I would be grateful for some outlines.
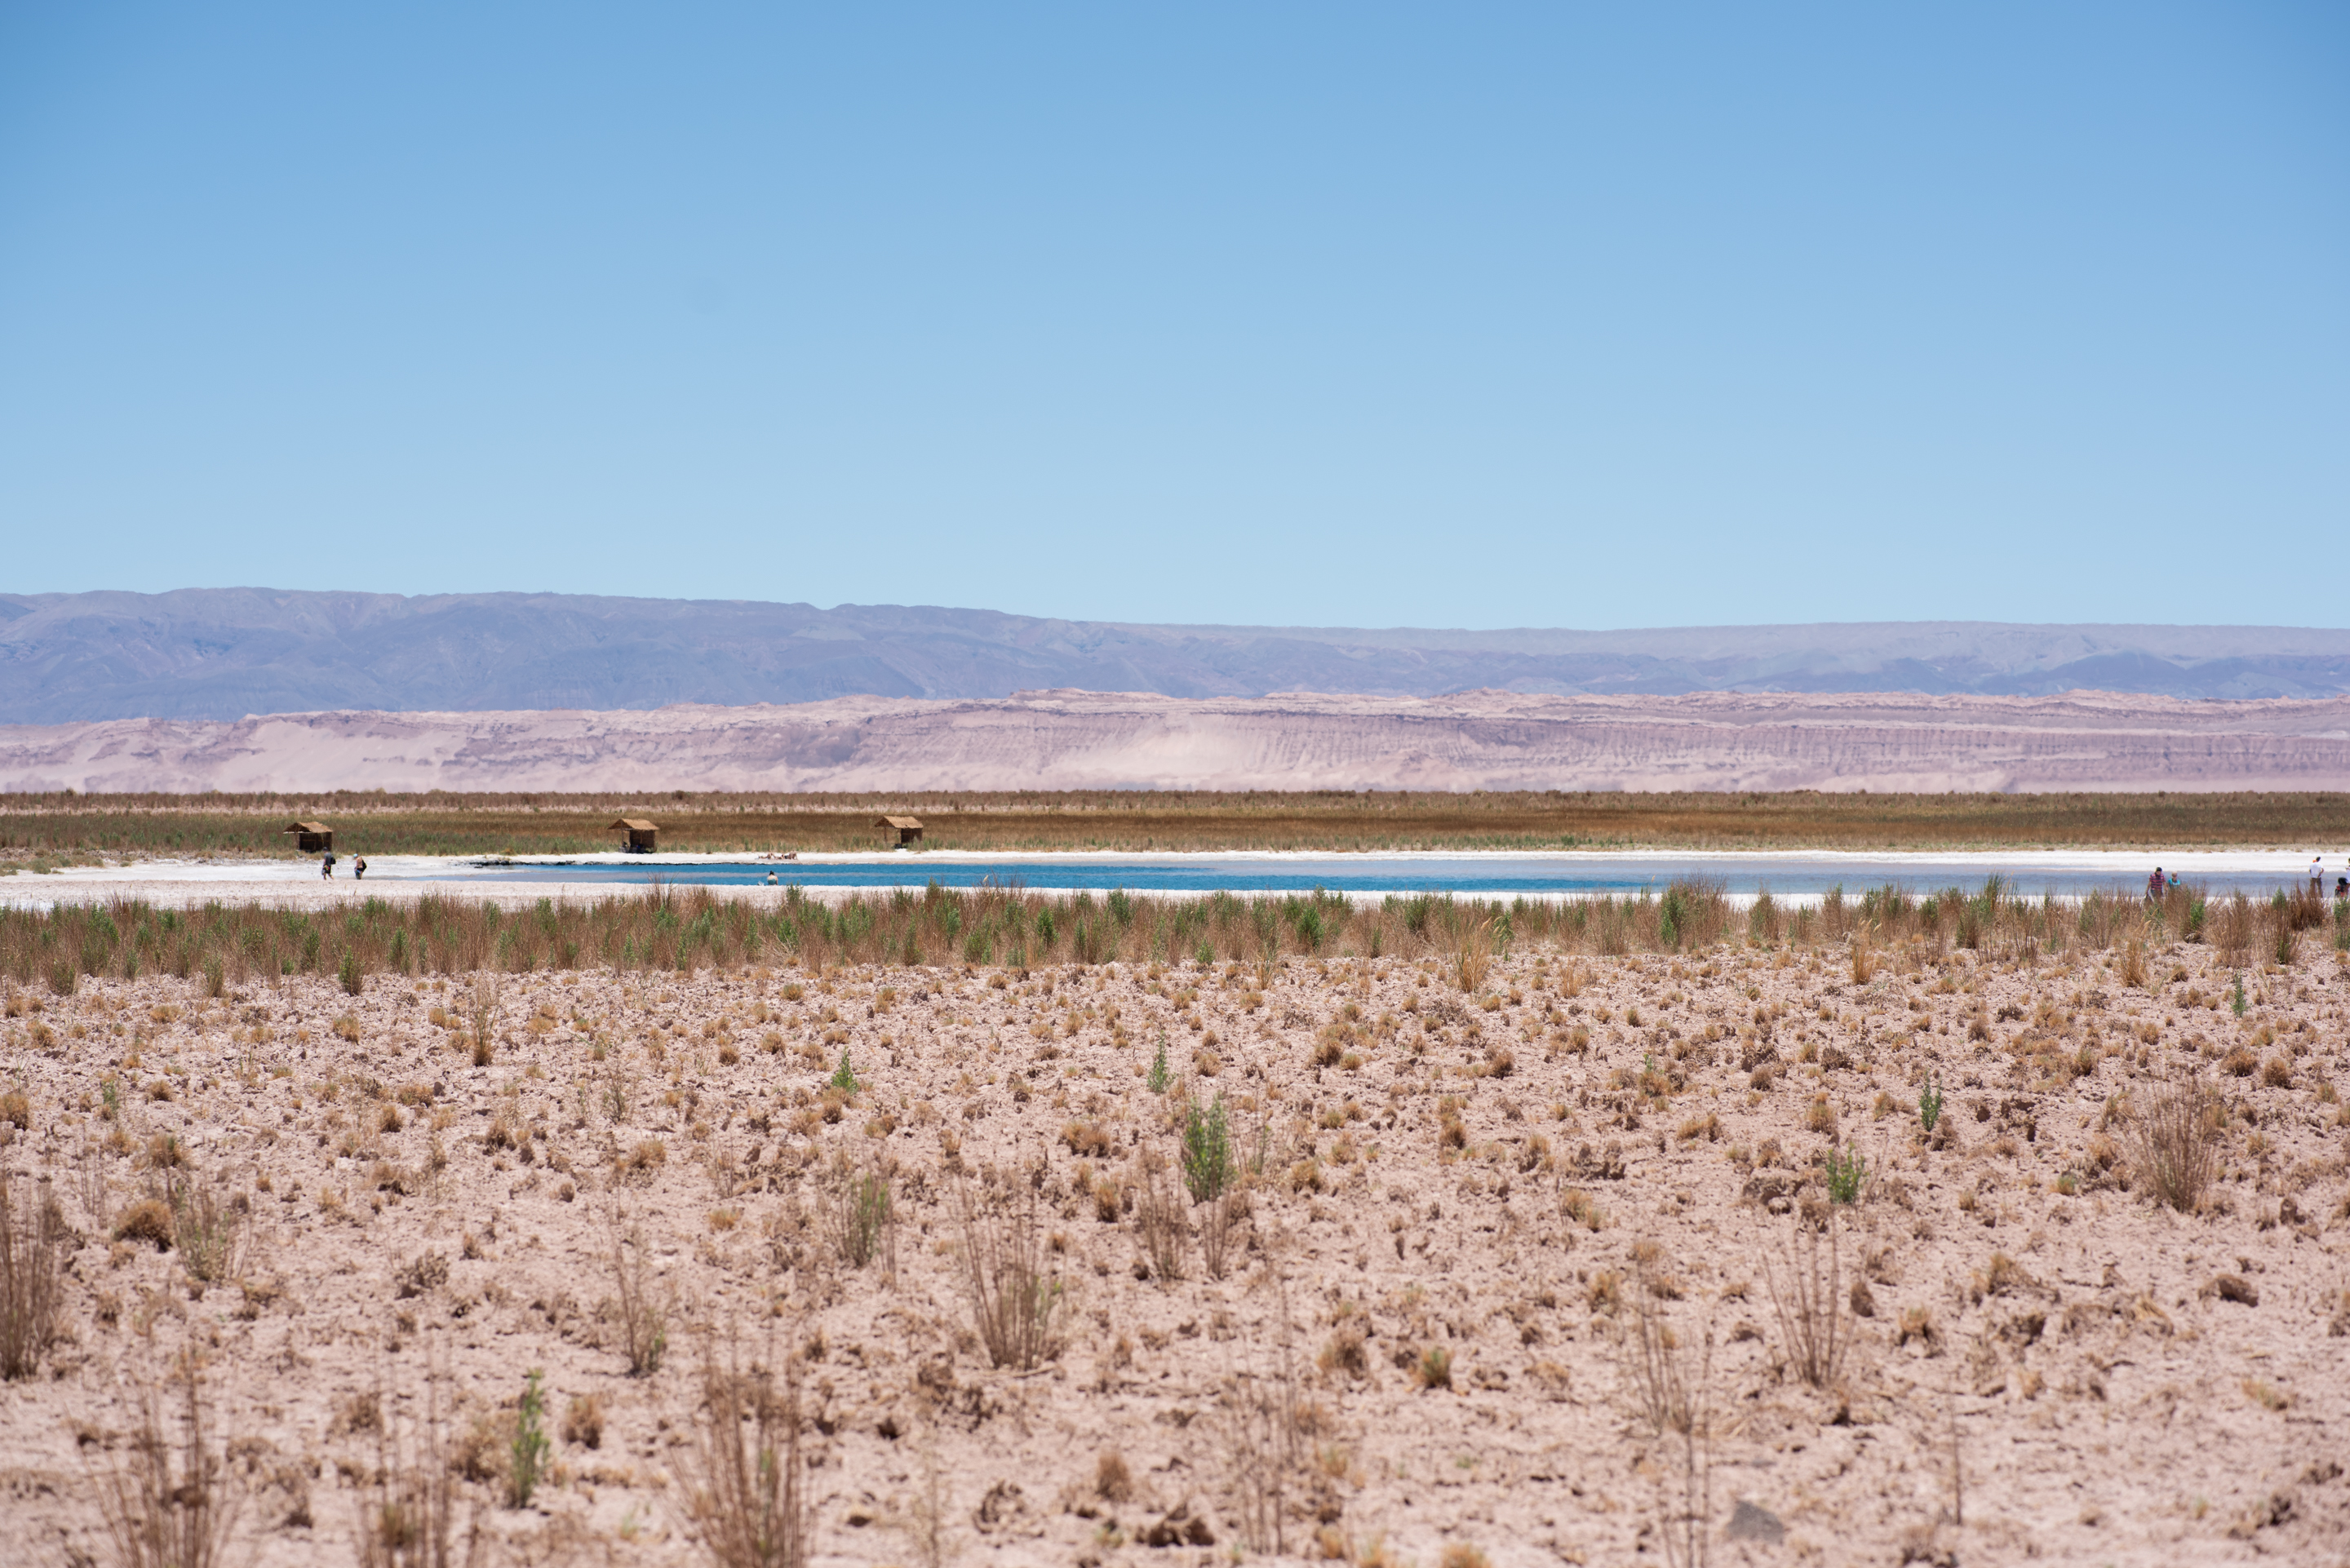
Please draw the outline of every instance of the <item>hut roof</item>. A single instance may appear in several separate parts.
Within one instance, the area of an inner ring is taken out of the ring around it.
[[[290,833],[297,833],[318,834],[329,831],[326,824],[316,822],[296,822],[281,831]]]
[[[884,826],[900,829],[911,829],[920,830],[923,826],[918,817],[890,815],[880,818],[873,825],[878,827]]]
[[[636,831],[657,831],[657,825],[649,820],[622,818],[617,820],[608,827],[607,831],[625,829]]]

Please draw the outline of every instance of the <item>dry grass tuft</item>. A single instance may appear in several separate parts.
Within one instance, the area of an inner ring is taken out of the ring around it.
[[[441,1374],[427,1376],[426,1410],[419,1429],[405,1446],[397,1441],[389,1418],[377,1416],[378,1465],[373,1489],[360,1518],[359,1546],[359,1568],[458,1568],[480,1560],[482,1544],[478,1516],[473,1516],[461,1541],[456,1527],[459,1496],[456,1468],[452,1463],[441,1400]],[[384,1402],[379,1395],[369,1407],[380,1413]]]
[[[995,1194],[977,1199],[967,1183],[957,1189],[957,1208],[963,1236],[963,1280],[979,1334],[994,1366],[1027,1370],[1059,1353],[1057,1321],[1065,1298],[1061,1281],[1047,1275],[1034,1191],[1023,1198]]]
[[[1246,1192],[1237,1188],[1227,1188],[1200,1206],[1200,1235],[1204,1269],[1211,1279],[1222,1280],[1229,1272],[1232,1245],[1242,1237],[1243,1225],[1252,1210]]]
[[[183,1363],[174,1379],[185,1392],[179,1411],[177,1442],[168,1436],[163,1397],[151,1386],[138,1394],[139,1425],[131,1436],[130,1453],[99,1483],[99,1497],[110,1543],[120,1568],[217,1568],[226,1562],[240,1505],[230,1490],[226,1457],[207,1439],[208,1411],[200,1376],[192,1363]]]
[[[0,1380],[31,1377],[43,1353],[57,1336],[67,1230],[60,1208],[49,1192],[27,1193],[20,1210],[10,1190],[5,1172],[0,1172]]]
[[[1679,1342],[1665,1315],[1662,1302],[1680,1293],[1669,1281],[1652,1272],[1653,1244],[1642,1243],[1635,1248],[1635,1287],[1629,1293],[1631,1321],[1620,1343],[1625,1366],[1638,1415],[1657,1435],[1689,1434],[1700,1415],[1698,1407],[1705,1367],[1691,1368],[1689,1349]]]
[[[2131,1124],[2132,1164],[2144,1190],[2179,1212],[2193,1212],[2217,1174],[2219,1149],[2213,1113],[2218,1104],[2209,1089],[2198,1080],[2180,1080],[2151,1096]]]
[[[493,973],[476,974],[461,1002],[470,1036],[473,1063],[476,1066],[488,1066],[494,1054],[494,1032],[503,1005],[502,981]]]
[[[766,1368],[743,1369],[737,1347],[722,1366],[712,1346],[705,1344],[702,1373],[702,1417],[694,1450],[691,1509],[705,1551],[720,1568],[800,1568],[813,1560],[812,1501],[808,1496],[801,1449],[804,1418],[795,1361],[785,1360],[781,1389]]]
[[[1822,1269],[1820,1231],[1799,1222],[1790,1251],[1788,1279],[1783,1289],[1775,1268],[1765,1259],[1766,1280],[1782,1331],[1783,1354],[1790,1367],[1812,1387],[1825,1388],[1836,1381],[1852,1334],[1842,1293],[1839,1242],[1833,1216],[1827,1225],[1827,1260]]]
[[[245,1254],[247,1206],[241,1195],[224,1199],[215,1183],[174,1178],[168,1184],[167,1196],[172,1216],[174,1238],[190,1275],[206,1284],[234,1280],[242,1269]]]
[[[864,1171],[842,1173],[836,1204],[835,1240],[840,1258],[855,1269],[880,1260],[887,1273],[896,1275],[896,1222],[890,1177],[887,1170],[878,1167]]]
[[[608,1261],[616,1281],[616,1303],[622,1334],[622,1345],[631,1376],[646,1376],[658,1370],[667,1348],[667,1311],[655,1298],[644,1239],[636,1224],[623,1222],[616,1210],[611,1217]]]
[[[1446,964],[1456,989],[1465,996],[1480,993],[1491,971],[1493,960],[1492,920],[1461,917],[1446,934]]]
[[[150,1198],[130,1204],[117,1216],[111,1233],[112,1240],[149,1242],[160,1251],[169,1250],[173,1243],[173,1219],[170,1207],[161,1199]]]
[[[1278,1556],[1285,1552],[1288,1506],[1291,1496],[1305,1483],[1313,1460],[1307,1428],[1314,1412],[1300,1400],[1293,1322],[1285,1277],[1274,1264],[1272,1276],[1277,1304],[1275,1334],[1270,1346],[1252,1339],[1225,1385],[1222,1434],[1232,1486],[1232,1513],[1249,1549]]]
[[[1131,1501],[1135,1494],[1135,1487],[1130,1469],[1121,1454],[1112,1450],[1100,1455],[1097,1464],[1094,1488],[1096,1496],[1107,1503],[1123,1503]]]
[[[600,1449],[604,1428],[603,1397],[598,1393],[590,1392],[575,1396],[567,1402],[561,1429],[562,1438],[568,1444],[591,1449]]]
[[[1144,1158],[1136,1185],[1135,1221],[1155,1282],[1164,1286],[1182,1278],[1187,1226],[1183,1197],[1162,1161],[1154,1157]],[[1221,1204],[1221,1195],[1211,1203]]]

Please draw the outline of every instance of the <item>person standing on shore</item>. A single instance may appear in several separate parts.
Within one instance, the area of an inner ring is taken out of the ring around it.
[[[367,862],[363,855],[355,857],[354,871],[355,879],[363,879],[367,869]]]
[[[331,879],[336,860],[336,857],[330,850],[323,854],[321,861],[321,874],[323,879]]]
[[[2158,866],[2147,879],[2146,894],[2148,900],[2159,902],[2163,896],[2165,888],[2165,875],[2161,867]]]
[[[2321,898],[2323,895],[2323,877],[2322,857],[2313,857],[2309,869],[2310,888],[2313,898]]]

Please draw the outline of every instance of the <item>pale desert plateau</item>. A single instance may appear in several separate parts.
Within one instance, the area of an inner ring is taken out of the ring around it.
[[[2212,701],[2090,691],[2032,697],[1877,692],[1702,692],[1667,696],[1531,694],[1482,690],[1426,698],[1305,691],[1187,700],[1144,692],[1037,691],[996,700],[919,700],[861,696],[792,704],[675,704],[650,711],[340,711],[269,713],[231,721],[145,718],[0,727],[0,776],[13,792],[627,791],[1409,790],[2031,792],[2330,790],[2350,771],[2350,697]]]

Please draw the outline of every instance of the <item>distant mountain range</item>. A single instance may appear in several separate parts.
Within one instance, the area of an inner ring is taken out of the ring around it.
[[[517,594],[402,596],[237,588],[0,597],[0,723],[52,723],[140,717],[206,721],[323,710],[412,711],[649,710],[673,703],[795,703],[858,695],[979,700],[1044,689],[1252,698],[1284,691],[1425,697],[1484,689],[1523,694],[1677,694],[1703,691],[2045,695],[2081,689],[2188,698],[2326,698],[2350,693],[2350,631],[2268,628],[1869,623],[1612,631],[1370,629],[1141,625],[1027,618],[979,610]]]

